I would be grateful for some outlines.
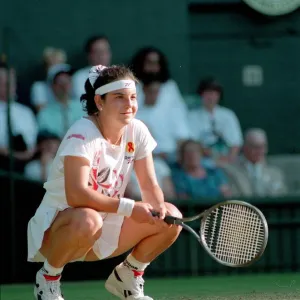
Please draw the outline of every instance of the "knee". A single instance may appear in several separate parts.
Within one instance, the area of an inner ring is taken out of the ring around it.
[[[182,215],[178,208],[173,204],[172,204],[168,202],[166,202],[165,205],[169,215],[171,215],[178,218],[182,218]]]
[[[182,215],[178,208],[174,205],[170,203],[166,202],[165,205],[167,209],[168,214],[178,218],[182,218]],[[180,233],[182,229],[182,227],[181,226],[173,225],[168,230],[170,233],[170,235],[177,237]]]
[[[70,222],[70,225],[72,229],[72,231],[80,240],[93,241],[97,240],[100,237],[101,233],[101,229],[103,225],[103,221],[99,213],[96,211],[92,209],[86,208],[76,208]]]

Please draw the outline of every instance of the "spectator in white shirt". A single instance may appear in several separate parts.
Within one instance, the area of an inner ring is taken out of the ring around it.
[[[179,109],[187,113],[187,108],[179,89],[177,83],[171,78],[166,57],[160,50],[154,47],[146,47],[139,50],[132,59],[131,66],[132,69],[137,78],[140,80],[140,84],[137,85],[137,97],[140,109],[144,105],[145,99],[143,88],[144,81],[148,79],[149,75],[156,76],[161,83],[161,85],[158,97],[157,102],[164,105],[165,109],[176,106]]]
[[[145,123],[156,140],[158,145],[157,146],[153,153],[158,156],[169,161],[173,161],[176,160],[176,152],[178,144],[181,141],[189,138],[189,130],[185,111],[181,111],[181,107],[175,105],[171,105],[167,108],[165,104],[159,100],[160,90],[163,84],[155,77],[149,75],[148,78],[144,77],[143,91],[145,96],[144,103],[139,109],[137,113],[137,118],[141,120]],[[166,102],[172,103],[172,98],[163,98]],[[172,95],[168,96],[172,97]]]
[[[37,133],[37,125],[35,117],[30,108],[15,101],[16,97],[16,77],[13,69],[9,70],[6,64],[2,63],[0,65],[0,157],[0,169],[8,169],[9,165],[9,130],[7,125],[7,121],[8,99],[11,98],[10,106],[12,137],[13,154],[15,162],[15,171],[23,172],[24,164],[31,158],[34,153]],[[9,81],[10,90],[8,93],[8,79]]]
[[[72,80],[73,91],[72,93],[74,98],[80,99],[81,95],[85,93],[84,87],[89,73],[90,67],[98,65],[109,66],[111,62],[112,55],[110,46],[109,41],[107,37],[103,35],[99,35],[91,37],[87,40],[85,47],[85,52],[87,56],[88,66],[81,69],[74,73]]]
[[[72,71],[70,66],[65,64],[53,66],[49,71],[48,80],[51,84],[52,90],[56,100],[50,103],[38,113],[37,118],[40,131],[45,130],[53,133],[62,138],[73,123],[79,119],[84,115],[79,99],[77,101],[71,97],[72,83],[71,75]]]
[[[239,120],[233,111],[227,108],[218,105],[220,99],[221,99],[223,92],[222,86],[211,77],[200,82],[198,90],[198,94],[200,95],[202,102],[202,108],[191,110],[188,117],[190,127],[190,131],[193,138],[198,141],[204,146],[206,154],[215,158],[220,162],[229,162],[234,161],[238,154],[243,142]]]
[[[54,101],[55,99],[48,81],[47,80],[43,81],[37,81],[32,84],[30,93],[31,103],[34,107],[37,112],[42,108],[49,102]],[[67,56],[64,50],[50,47],[46,47],[44,51],[43,56],[43,62],[47,73],[51,67],[58,64],[64,64],[67,60]]]

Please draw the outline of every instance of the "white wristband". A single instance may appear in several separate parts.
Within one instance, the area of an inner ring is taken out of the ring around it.
[[[117,211],[117,215],[118,214],[125,216],[130,217],[135,204],[135,201],[127,198],[120,198],[119,206]]]

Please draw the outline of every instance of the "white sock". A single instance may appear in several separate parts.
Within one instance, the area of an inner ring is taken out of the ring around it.
[[[135,258],[132,254],[129,254],[123,263],[125,266],[132,270],[138,271],[142,271],[143,272],[150,263],[146,263],[140,262],[137,260]]]
[[[61,274],[63,270],[63,267],[59,268],[56,268],[50,265],[47,260],[44,263],[43,268],[42,266],[42,270],[46,275],[53,276],[57,276]]]

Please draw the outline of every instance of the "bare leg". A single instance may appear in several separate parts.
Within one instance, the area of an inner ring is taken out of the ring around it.
[[[98,212],[87,208],[71,208],[59,213],[51,227],[47,231],[45,234],[42,246],[40,251],[44,257],[46,257],[50,265],[57,268],[62,267],[69,262],[82,257],[91,249],[94,243],[101,235],[102,219]]]
[[[172,245],[179,235],[182,228],[178,226],[174,225],[164,228],[156,225],[144,224],[138,224],[130,218],[126,218],[123,224],[119,241],[119,248],[109,257],[115,257],[124,253],[133,248],[132,254],[135,258],[137,260],[141,262],[150,262]],[[178,209],[173,205],[169,203],[165,203],[170,214],[181,218],[182,216]],[[95,261],[99,259],[91,249],[86,256],[86,261]]]

